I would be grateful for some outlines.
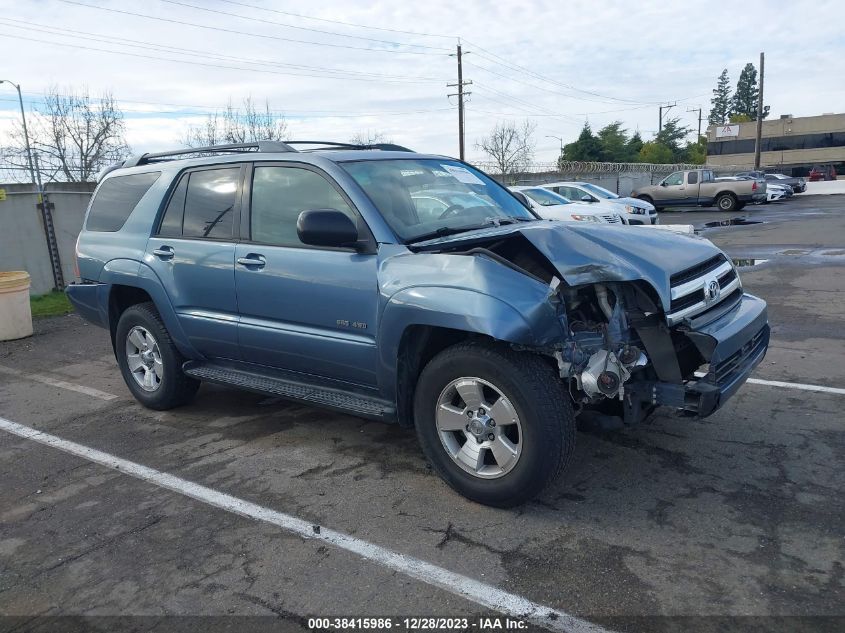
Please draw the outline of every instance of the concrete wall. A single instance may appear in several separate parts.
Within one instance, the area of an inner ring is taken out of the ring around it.
[[[47,293],[54,287],[53,277],[41,215],[36,205],[37,199],[31,184],[0,185],[6,192],[6,199],[0,202],[0,271],[25,270],[31,275],[32,281],[31,293],[35,295]],[[68,283],[75,279],[74,264],[74,254],[76,239],[82,227],[85,212],[95,185],[94,183],[58,183],[47,187],[48,199],[56,206],[53,210],[53,220],[59,246],[59,251],[65,282]]]
[[[610,172],[564,173],[549,171],[550,172],[531,173],[509,176],[507,184],[528,185],[543,184],[558,181],[568,181],[589,182],[603,187],[624,197],[630,195],[631,191],[639,187],[657,183],[669,173],[647,172]],[[501,181],[501,176],[491,173],[492,177]]]

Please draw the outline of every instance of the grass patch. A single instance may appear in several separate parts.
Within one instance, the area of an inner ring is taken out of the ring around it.
[[[64,292],[55,291],[39,296],[30,297],[31,312],[33,317],[38,317],[57,316],[67,314],[73,311],[73,308]]]

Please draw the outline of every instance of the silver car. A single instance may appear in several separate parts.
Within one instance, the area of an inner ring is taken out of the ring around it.
[[[640,199],[629,197],[621,197],[617,194],[597,185],[585,182],[576,181],[574,182],[557,182],[544,184],[543,187],[574,201],[611,207],[625,218],[627,223],[633,225],[652,225],[660,223],[657,212],[653,205]]]

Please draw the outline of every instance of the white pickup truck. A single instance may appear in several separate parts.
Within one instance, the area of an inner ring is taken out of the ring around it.
[[[632,192],[632,196],[653,204],[659,212],[663,207],[684,206],[715,206],[722,211],[731,212],[741,209],[749,202],[766,201],[766,182],[762,179],[755,180],[717,181],[711,169],[697,169],[673,172],[658,184],[638,188]]]

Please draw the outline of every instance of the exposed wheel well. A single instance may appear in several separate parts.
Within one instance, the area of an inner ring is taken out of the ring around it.
[[[644,194],[636,196],[638,200],[639,199],[649,203],[653,205],[654,201],[652,197],[648,195]]]
[[[397,420],[401,426],[413,426],[413,401],[417,380],[422,369],[434,356],[446,348],[460,342],[475,339],[491,339],[476,333],[447,328],[419,325],[412,325],[404,331],[400,343],[397,361]]]
[[[114,347],[116,328],[121,315],[126,309],[133,305],[152,301],[152,299],[146,291],[136,287],[116,284],[112,286],[109,297],[109,324],[113,348]]]

